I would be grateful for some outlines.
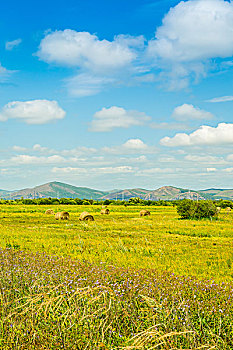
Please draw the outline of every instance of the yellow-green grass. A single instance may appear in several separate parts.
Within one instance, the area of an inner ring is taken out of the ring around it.
[[[110,215],[100,215],[101,206],[49,206],[55,211],[69,211],[71,220],[65,221],[58,221],[51,215],[44,214],[48,206],[10,205],[1,205],[0,210],[0,246],[35,251],[43,251],[49,254],[61,256],[69,256],[73,259],[83,259],[93,262],[105,262],[110,265],[138,268],[157,269],[161,271],[167,270],[179,275],[196,276],[201,279],[213,279],[217,282],[233,280],[233,214],[220,213],[218,220],[180,220],[174,207],[149,207],[152,216],[146,217],[139,217],[140,210],[146,208],[138,206],[110,206]],[[82,211],[88,211],[94,215],[95,222],[79,222],[79,216]]]

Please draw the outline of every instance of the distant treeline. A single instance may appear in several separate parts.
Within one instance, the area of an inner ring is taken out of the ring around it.
[[[185,201],[185,199],[179,200],[159,200],[155,201],[151,200],[144,200],[137,197],[131,198],[128,201],[124,200],[108,200],[110,199],[102,200],[83,199],[77,198],[54,198],[48,197],[50,198],[37,198],[33,199],[23,198],[19,199],[11,200],[0,199],[0,204],[11,204],[15,205],[19,204],[26,205],[111,205],[109,204],[115,205],[119,205],[130,206],[134,205],[157,206],[177,206],[180,202]],[[227,200],[213,200],[212,202],[217,206],[223,208],[229,207],[233,209],[233,201]]]

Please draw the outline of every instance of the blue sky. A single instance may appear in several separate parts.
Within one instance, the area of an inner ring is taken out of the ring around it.
[[[233,123],[232,116],[233,94],[233,36],[233,2],[221,0],[155,1],[89,1],[39,1],[36,5],[29,1],[10,1],[1,5],[0,28],[2,41],[0,47],[0,130],[1,156],[0,161],[1,189],[14,189],[33,186],[55,180],[82,186],[104,189],[141,187],[152,189],[167,185],[198,189],[211,188],[232,188],[233,162]]]

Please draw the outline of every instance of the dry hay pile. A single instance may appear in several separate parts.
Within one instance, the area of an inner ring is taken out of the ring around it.
[[[110,214],[110,210],[107,208],[102,208],[101,210],[101,214],[108,214],[106,215]]]
[[[94,221],[94,218],[90,213],[86,212],[82,212],[80,215],[79,220],[84,221]]]
[[[55,215],[55,219],[57,220],[61,219],[59,220],[68,220],[69,218],[69,214],[70,213],[66,212],[62,211],[64,212],[57,212]]]
[[[146,210],[141,210],[140,213],[140,217],[143,216],[149,216],[150,215],[150,211]]]
[[[51,209],[47,209],[45,212],[46,215],[54,215],[54,211]]]
[[[216,207],[217,213],[217,214],[220,213],[221,209],[221,207]]]

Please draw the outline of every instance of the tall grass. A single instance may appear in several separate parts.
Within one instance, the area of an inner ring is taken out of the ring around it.
[[[139,218],[140,207],[110,207],[112,213],[108,216],[101,215],[99,207],[62,206],[54,207],[54,211],[68,210],[70,214],[70,221],[56,221],[53,216],[44,215],[45,206],[0,206],[0,289],[0,349],[20,349],[123,349],[209,349],[228,350],[233,349],[233,308],[232,304],[233,292],[232,214],[225,216],[221,214],[219,220],[188,221],[179,219],[173,207],[150,207],[151,216]],[[95,216],[95,221],[86,223],[78,220],[80,212],[86,210]]]

